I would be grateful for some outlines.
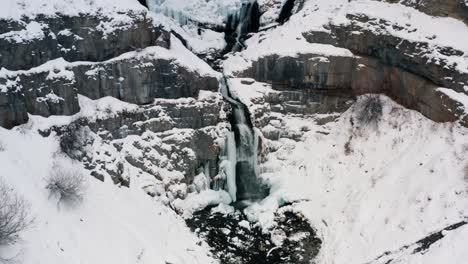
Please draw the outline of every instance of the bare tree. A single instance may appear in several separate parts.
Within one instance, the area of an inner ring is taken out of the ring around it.
[[[83,197],[85,191],[87,187],[86,180],[85,176],[77,169],[66,169],[58,165],[52,167],[52,172],[46,180],[47,184],[46,187],[49,191],[49,197],[56,197],[59,203],[72,203],[81,201]]]
[[[8,245],[16,243],[20,240],[20,234],[32,224],[33,219],[30,215],[30,205],[23,197],[19,195],[10,187],[0,180],[0,245]]]

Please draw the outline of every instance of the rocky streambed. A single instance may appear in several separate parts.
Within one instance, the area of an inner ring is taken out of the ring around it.
[[[286,206],[279,209],[275,214],[275,227],[266,231],[262,231],[260,227],[253,222],[249,222],[246,215],[240,209],[235,209],[227,213],[217,210],[217,207],[208,207],[195,213],[192,218],[186,220],[188,226],[202,239],[206,241],[211,248],[212,253],[219,259],[221,264],[284,264],[288,263],[303,264],[310,263],[317,256],[322,242],[316,235],[314,230],[300,213],[294,212],[291,206]]]

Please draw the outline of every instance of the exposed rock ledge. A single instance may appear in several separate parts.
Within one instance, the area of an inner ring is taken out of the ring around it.
[[[463,126],[468,126],[468,111],[462,103],[447,95],[441,87],[447,88],[463,97],[468,96],[468,68],[466,68],[466,55],[463,51],[431,44],[427,42],[404,39],[389,32],[388,28],[405,31],[411,30],[381,19],[370,18],[365,15],[348,14],[346,18],[351,22],[342,24],[328,24],[323,31],[310,31],[302,34],[312,48],[316,45],[325,45],[316,51],[312,49],[304,51],[298,50],[296,55],[282,51],[277,54],[264,54],[256,57],[252,55],[252,49],[247,57],[249,63],[242,68],[229,71],[235,76],[253,78],[258,81],[271,83],[273,89],[282,91],[279,98],[305,105],[304,111],[323,112],[327,110],[331,112],[346,109],[347,99],[357,95],[368,93],[384,93],[408,108],[415,109],[434,121],[443,122],[453,122],[459,120]],[[352,51],[348,56],[345,52],[337,53],[322,51],[333,50],[331,45]],[[259,47],[264,39],[259,38]]]
[[[54,60],[35,68],[25,71],[10,71],[3,69],[0,73],[0,113],[0,126],[9,128],[24,123],[28,120],[27,113],[44,116],[57,115],[71,115],[77,113],[79,109],[77,94],[81,94],[94,99],[111,96],[126,102],[141,104],[151,103],[155,98],[166,98],[197,97],[200,90],[218,91],[218,82],[215,73],[194,68],[189,62],[179,58],[170,50],[160,47],[151,47],[137,52],[131,52],[110,60],[98,63],[86,62],[79,62],[69,63],[61,59]],[[173,43],[176,49],[179,43]]]
[[[260,58],[258,61],[253,62],[252,67],[237,76],[242,77],[250,77],[262,82],[272,83],[272,88],[276,90],[289,90],[296,91],[298,97],[316,98],[316,103],[322,106],[322,110],[315,112],[324,112],[324,110],[335,111],[339,109],[345,109],[346,100],[353,96],[368,93],[385,93],[407,107],[417,110],[432,120],[442,122],[455,121],[462,117],[463,125],[468,125],[468,120],[459,104],[444,94],[437,90],[438,86],[426,79],[405,71],[397,67],[386,66],[374,58],[353,56],[349,57],[341,56],[328,56],[313,54],[305,54],[295,57],[282,57],[275,55]],[[283,93],[283,97],[288,93]]]
[[[170,44],[169,38],[170,34],[148,17],[146,11],[133,11],[133,12],[99,15],[99,13],[93,14],[83,14],[79,16],[73,16],[58,14],[52,15],[38,15],[33,18],[23,17],[20,21],[8,19],[0,19],[1,26],[0,31],[0,68],[4,67],[11,70],[28,69],[42,64],[54,59],[62,57],[68,61],[102,61],[112,58],[129,51],[150,46],[160,46],[168,48]]]
[[[433,16],[437,16],[446,17],[446,16],[455,18],[461,20],[466,24],[468,24],[468,3],[464,0],[421,0],[417,1],[411,0],[383,0],[391,3],[399,3],[416,8],[420,11]],[[383,1],[379,0],[377,1]]]

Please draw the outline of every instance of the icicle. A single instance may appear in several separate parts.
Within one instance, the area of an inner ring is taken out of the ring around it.
[[[230,195],[234,203],[237,199],[236,170],[237,157],[236,148],[236,144],[234,132],[227,132],[226,142],[227,158],[224,163],[224,170],[226,174],[226,186],[227,191]]]
[[[208,160],[204,165],[203,170],[204,168],[204,175],[205,175],[208,188],[211,186],[210,168],[210,163]]]

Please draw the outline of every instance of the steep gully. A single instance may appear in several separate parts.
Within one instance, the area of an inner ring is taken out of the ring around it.
[[[222,179],[213,181],[211,188],[226,190],[233,199],[235,209],[234,213],[225,214],[213,211],[213,207],[208,207],[194,214],[192,218],[187,219],[187,225],[210,245],[213,253],[223,264],[240,263],[246,264],[301,263],[309,263],[319,252],[321,245],[321,240],[315,236],[315,232],[300,213],[294,212],[294,204],[283,204],[275,214],[275,221],[277,225],[274,230],[264,231],[253,223],[249,223],[247,217],[242,210],[250,202],[260,200],[268,195],[268,189],[262,185],[257,176],[257,164],[258,136],[252,123],[248,109],[230,90],[228,77],[224,76],[220,82],[222,95],[231,107],[230,117],[231,131],[226,134],[225,143],[221,145],[219,171]],[[222,30],[225,34],[227,45],[224,51],[213,59],[203,58],[215,69],[222,72],[219,62],[226,53],[240,51],[245,47],[244,42],[250,33],[259,31],[259,23],[260,13],[258,3],[254,1],[250,1],[243,4],[239,11],[229,16],[226,27]],[[467,224],[466,220],[425,236],[413,244],[404,246],[396,251],[386,252],[368,263],[391,263],[397,254],[406,250],[411,250],[410,254],[417,254],[426,250],[444,237],[444,232],[456,229]],[[293,0],[285,0],[277,21],[279,25],[287,21],[292,14],[297,1]],[[177,37],[184,43],[182,36],[172,32]]]
[[[236,205],[242,207],[252,201],[260,200],[268,195],[268,189],[262,184],[258,178],[257,158],[259,143],[259,136],[253,126],[247,106],[242,103],[230,90],[228,77],[224,76],[220,82],[222,97],[232,106],[232,112],[229,119],[232,127],[232,131],[226,138],[225,144],[221,151],[221,160],[220,171],[226,175],[226,183],[227,189]],[[227,44],[225,49],[218,58],[222,58],[227,53],[240,51],[245,48],[244,41],[248,38],[249,34],[258,32],[260,27],[260,8],[257,0],[251,0],[243,3],[239,11],[228,16],[226,26],[224,31]],[[295,0],[286,0],[276,22],[283,23],[288,20],[291,15],[294,6]],[[219,63],[215,62],[212,66],[223,72],[219,67]],[[218,188],[223,184],[218,184],[214,188]],[[236,151],[233,151],[234,144]]]
[[[206,241],[211,248],[214,255],[224,264],[271,264],[290,263],[305,264],[310,262],[318,253],[322,242],[315,234],[314,230],[300,213],[295,212],[292,204],[283,204],[275,214],[276,225],[274,230],[264,230],[253,222],[250,222],[243,210],[247,206],[264,198],[269,194],[268,187],[264,185],[258,177],[257,158],[259,146],[259,134],[253,125],[248,108],[230,89],[228,76],[224,76],[219,80],[221,94],[230,107],[228,117],[231,127],[220,147],[219,161],[219,174],[211,182],[211,188],[215,190],[224,190],[228,192],[233,202],[234,212],[226,214],[214,211],[212,206],[194,213],[192,217],[186,220],[187,224],[198,236]],[[244,1],[238,12],[229,15],[226,26],[223,30],[227,44],[224,50],[212,58],[202,58],[215,70],[222,72],[222,59],[226,53],[240,51],[245,48],[244,42],[248,37],[250,33],[258,32],[260,25],[260,9],[256,0]],[[291,12],[294,1],[287,0],[284,7],[290,11],[282,11],[282,22],[286,21]],[[182,36],[172,32],[182,43],[186,43]]]
[[[224,264],[241,264],[308,263],[318,254],[322,242],[315,234],[314,230],[300,213],[295,213],[292,204],[283,205],[275,214],[276,228],[266,232],[259,226],[249,222],[247,216],[241,210],[253,202],[259,201],[267,196],[269,192],[268,188],[262,183],[258,176],[257,158],[259,146],[259,135],[252,123],[251,116],[247,106],[231,91],[228,78],[224,75],[220,81],[220,91],[225,100],[231,107],[229,118],[231,128],[220,147],[220,155],[219,176],[210,187],[216,190],[223,189],[230,194],[235,209],[234,213],[226,214],[212,211],[213,207],[209,207],[195,213],[192,218],[187,219],[187,225],[211,246],[213,254]],[[207,61],[213,68],[222,72],[219,62],[226,53],[239,51],[246,47],[243,43],[250,33],[258,32],[260,24],[260,13],[257,1],[250,1],[243,4],[239,12],[229,16],[225,31],[225,38],[228,46],[218,57],[218,61]],[[280,13],[282,22],[286,21],[290,15],[294,1],[287,0],[284,6],[288,10]]]

